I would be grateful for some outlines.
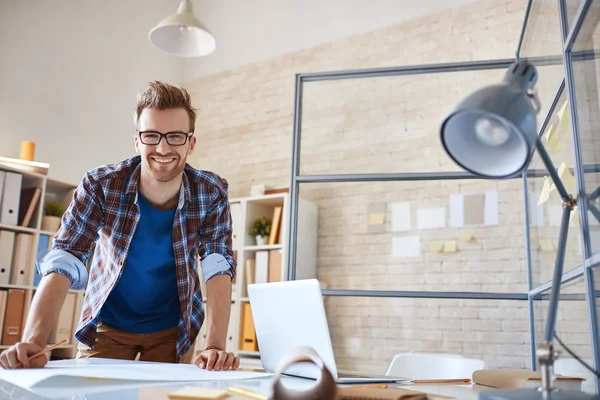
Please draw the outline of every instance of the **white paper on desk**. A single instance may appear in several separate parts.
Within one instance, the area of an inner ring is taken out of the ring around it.
[[[0,370],[0,379],[4,380],[21,387],[28,388],[43,386],[44,382],[58,377],[67,376],[86,378],[107,379],[129,381],[171,382],[237,380],[267,377],[273,374],[241,371],[207,371],[190,364],[154,363],[138,362],[134,364],[80,365],[76,366],[54,365],[50,363],[45,367],[40,369]]]
[[[420,236],[408,236],[406,237],[393,237],[392,242],[392,258],[401,258],[416,257],[420,256]]]
[[[418,229],[427,229],[444,228],[446,220],[446,211],[444,207],[440,207],[438,208],[426,208],[418,209],[417,211]]]

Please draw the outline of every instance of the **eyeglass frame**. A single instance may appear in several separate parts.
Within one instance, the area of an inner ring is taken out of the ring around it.
[[[169,146],[177,147],[186,145],[193,136],[195,131],[187,132],[176,131],[164,133],[150,130],[142,131],[137,130],[140,142],[145,145],[151,146],[155,146],[159,145],[163,138],[164,137],[166,141]],[[184,143],[180,144],[171,144],[168,139],[168,134],[182,134],[186,135],[186,139]],[[142,135],[144,133],[149,133],[158,134],[160,137],[156,144],[148,144],[143,142]]]

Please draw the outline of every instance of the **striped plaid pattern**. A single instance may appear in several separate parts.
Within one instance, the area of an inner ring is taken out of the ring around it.
[[[115,284],[119,280],[140,215],[137,199],[141,160],[139,155],[116,164],[101,167],[87,173],[75,192],[74,199],[63,217],[62,225],[55,237],[53,249],[63,250],[73,255],[86,265],[94,247],[81,317],[75,338],[91,348],[95,342],[98,317],[101,308]],[[232,243],[232,224],[227,193],[228,184],[226,180],[211,172],[196,170],[186,164],[173,226],[173,237],[178,293],[181,307],[178,328],[177,354],[180,359],[189,349],[204,322],[204,309],[197,270],[197,258],[203,259],[213,253],[221,254],[229,264],[228,274],[234,278],[236,265],[233,258]]]

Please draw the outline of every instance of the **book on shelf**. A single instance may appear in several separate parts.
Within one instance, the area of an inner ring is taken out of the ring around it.
[[[30,223],[35,210],[38,204],[41,194],[41,188],[37,187],[30,188],[22,189],[21,193],[19,209],[19,226],[27,227]]]
[[[269,251],[265,250],[266,251],[257,251],[255,254],[255,275],[254,282],[258,284],[263,283],[267,283],[269,274],[268,270],[269,260]]]
[[[279,231],[281,222],[282,212],[282,206],[275,206],[273,210],[272,220],[270,233],[268,241],[268,245],[274,245],[278,243],[279,239]]]
[[[278,282],[282,280],[282,255],[283,251],[280,249],[276,250],[269,250],[268,273],[268,282]]]

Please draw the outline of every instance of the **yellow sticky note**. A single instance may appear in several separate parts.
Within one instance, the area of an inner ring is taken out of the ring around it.
[[[558,172],[559,176],[561,179],[567,191],[567,192],[572,194],[575,193],[575,182],[574,177],[571,173],[569,168],[568,168],[564,162],[562,162],[559,167]]]
[[[369,225],[381,225],[384,223],[385,215],[382,213],[374,213],[369,215]]]
[[[559,117],[558,128],[559,132],[567,135],[567,137],[568,137],[570,133],[569,124],[569,114],[567,109],[568,103],[566,100],[565,102],[562,106],[557,113],[558,119]]]
[[[445,253],[456,253],[457,251],[457,242],[455,241],[446,241],[444,242],[443,251]]]
[[[442,252],[444,247],[444,242],[430,242],[429,246],[429,250],[433,252]]]
[[[228,396],[227,390],[198,387],[185,387],[174,392],[169,393],[168,398],[174,400],[185,400],[216,399],[220,399]]]
[[[562,143],[560,139],[559,135],[557,131],[551,123],[548,129],[544,136],[546,142],[546,146],[550,153],[557,153],[561,151],[562,147]]]
[[[544,182],[540,196],[538,201],[538,205],[540,205],[544,203],[549,200],[552,192],[556,189],[554,185],[551,181],[548,176],[546,176]]]
[[[474,240],[474,235],[469,232],[461,232],[460,234],[460,238],[461,242],[469,242]]]
[[[556,249],[551,239],[540,239],[539,245],[539,249],[543,252],[549,252],[553,253]]]

